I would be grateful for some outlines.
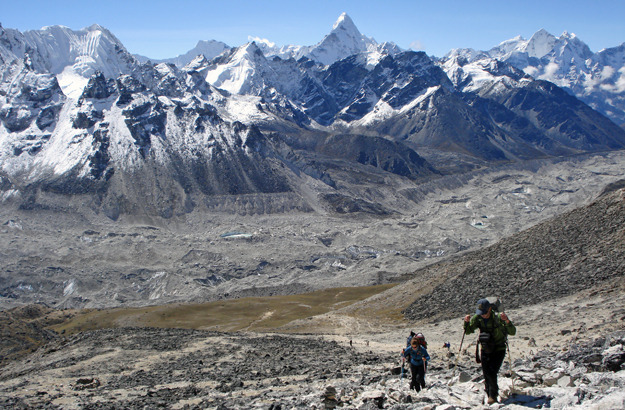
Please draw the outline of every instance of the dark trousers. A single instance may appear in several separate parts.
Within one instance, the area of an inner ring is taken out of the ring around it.
[[[491,353],[482,352],[481,357],[481,362],[485,383],[485,390],[489,398],[497,399],[498,395],[498,390],[497,376],[505,357],[506,351],[504,350],[489,352]]]
[[[425,368],[423,364],[419,365],[415,365],[410,362],[411,376],[412,376],[410,385],[410,389],[414,389],[418,392],[425,387]]]

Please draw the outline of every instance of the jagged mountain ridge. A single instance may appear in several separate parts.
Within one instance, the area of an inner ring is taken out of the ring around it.
[[[284,60],[293,59],[298,60],[303,57],[328,65],[351,55],[365,53],[374,59],[381,54],[394,54],[404,51],[395,44],[386,42],[379,45],[374,39],[362,35],[352,20],[347,14],[343,13],[334,24],[331,31],[317,44],[310,46],[292,45],[278,46],[266,39],[254,38],[250,40],[256,44],[267,58],[279,57]],[[172,63],[181,68],[189,63],[197,56],[201,55],[210,61],[225,52],[229,52],[234,48],[222,42],[213,40],[200,40],[195,47],[186,53],[173,58],[165,59],[151,59],[145,56],[135,55],[138,60],[142,62],[152,61],[156,63]]]
[[[133,55],[136,59],[143,63],[150,61],[157,63],[169,63],[174,64],[179,67],[183,67],[190,63],[198,56],[203,56],[208,59],[212,59],[218,56],[225,51],[231,49],[231,47],[222,42],[214,40],[200,40],[194,48],[183,54],[173,58],[159,59],[152,59],[148,57],[140,55]]]
[[[202,78],[203,60],[193,61],[184,71],[167,64],[141,65],[126,55],[133,64],[123,67],[117,65],[119,77],[109,78],[99,71],[88,79],[80,97],[76,100],[64,94],[57,78],[47,68],[49,64],[33,64],[29,54],[35,53],[23,40],[24,59],[13,58],[6,66],[5,105],[0,114],[4,127],[2,158],[5,184],[12,197],[31,208],[39,190],[70,194],[101,192],[92,204],[114,219],[122,212],[143,212],[165,216],[186,212],[194,208],[194,201],[188,196],[193,193],[202,196],[260,194],[282,194],[293,192],[299,174],[322,178],[323,183],[334,184],[316,162],[325,161],[319,158],[304,164],[304,170],[294,168],[298,155],[284,145],[284,137],[271,142],[251,124],[244,125],[229,112],[228,105],[247,105],[266,121],[281,121],[283,100],[273,104],[273,115],[257,108],[258,101],[244,101],[215,89]],[[310,209],[296,195],[290,208]],[[413,151],[408,157],[423,165],[422,159]],[[403,169],[411,169],[417,175],[421,164]],[[321,157],[337,157],[330,150]],[[365,160],[355,164],[373,166]],[[394,146],[383,155],[393,155]],[[264,211],[272,212],[262,200]],[[154,198],[147,205],[143,198]],[[85,71],[75,71],[76,75],[85,75]]]
[[[621,144],[622,132],[612,123],[561,93],[558,89],[541,83],[503,63],[481,73],[480,100],[486,102],[479,106],[475,104],[474,91],[463,84],[450,81],[452,68],[443,62],[446,72],[424,53],[406,52],[382,57],[374,65],[362,54],[349,57],[327,66],[314,65],[310,60],[268,60],[253,43],[212,61],[207,81],[234,93],[257,96],[266,101],[286,99],[315,124],[338,130],[364,130],[399,141],[406,141],[415,149],[425,146],[440,149],[455,150],[487,160],[498,160],[578,153],[583,151],[613,149]],[[505,90],[495,90],[492,83],[506,82]],[[588,134],[592,135],[591,142],[579,142]],[[520,89],[522,96],[513,97]],[[492,114],[490,107],[498,108]],[[592,123],[592,132],[586,125]],[[309,122],[299,122],[306,127]],[[585,118],[577,122],[577,116]]]
[[[323,182],[333,185],[315,163],[323,160],[319,157],[308,164],[297,159],[301,156],[284,143],[284,138],[275,135],[270,139],[255,127],[223,120],[214,106],[223,102],[223,97],[204,82],[199,84],[205,100],[190,97],[182,99],[181,89],[197,75],[196,71],[183,72],[166,65],[159,65],[142,73],[148,80],[141,82],[130,76],[121,76],[114,82],[99,74],[91,78],[80,100],[61,110],[56,108],[58,125],[51,134],[33,135],[31,131],[42,133],[46,128],[40,117],[12,115],[10,110],[2,120],[14,130],[9,147],[14,151],[5,152],[4,166],[9,170],[22,167],[36,174],[36,178],[22,187],[23,206],[31,207],[35,197],[28,195],[40,189],[69,195],[101,191],[94,206],[115,219],[122,213],[147,213],[167,217],[192,210],[194,205],[193,195],[206,196],[260,194],[293,194],[295,184],[288,181],[297,178],[297,172],[322,178]],[[391,163],[395,159],[408,166],[397,172],[404,176],[417,176],[422,170],[429,174],[434,171],[413,150],[389,144],[375,152],[385,155]],[[356,163],[393,171],[393,167],[356,158]],[[8,177],[14,184],[11,188],[26,180],[21,169]],[[47,75],[28,74],[48,79],[59,100],[63,97],[57,83]],[[295,197],[292,208],[310,209]],[[330,148],[322,157],[339,158]],[[411,151],[407,157],[400,158],[404,150]],[[296,172],[299,162],[304,169]],[[264,205],[266,212],[271,212],[271,207]],[[153,198],[148,203],[143,198]]]
[[[518,37],[505,41],[487,51],[465,50],[452,50],[445,58],[452,54],[460,52],[473,58],[478,54],[507,62],[537,79],[550,81],[565,89],[621,126],[625,124],[623,79],[625,74],[625,44],[603,49],[595,53],[578,37],[572,33],[565,32],[559,37],[554,36],[542,28],[528,40]],[[378,44],[360,33],[349,16],[343,14],[336,22],[331,33],[315,46],[288,46],[278,47],[266,40],[259,40],[259,46],[267,57],[278,56],[283,59],[307,57],[325,64],[330,64],[355,53],[365,53],[371,58],[376,59],[381,54],[396,54],[403,51],[393,43]],[[350,33],[344,36],[352,46],[342,52],[332,51],[334,59],[322,58],[323,53],[327,54],[326,45],[336,39],[341,32]],[[202,53],[209,59],[218,56],[214,51]],[[181,59],[171,59],[180,63]],[[201,51],[197,46],[194,50]]]
[[[598,143],[603,144],[606,150],[613,149],[621,144],[613,139],[616,127],[606,118],[599,116],[587,106],[551,83],[543,80],[535,80],[523,72],[498,60],[483,56],[470,61],[461,55],[454,55],[440,61],[456,88],[464,92],[465,100],[491,118],[505,130],[508,135],[519,137],[523,144],[530,144],[544,152],[548,152],[552,155],[565,155],[574,153],[576,149],[586,150]],[[589,123],[597,124],[599,128],[594,128],[590,133],[587,128]],[[543,138],[544,133],[550,138]]]
[[[170,216],[190,212],[207,197],[255,194],[289,196],[293,209],[334,209],[322,199],[351,179],[350,172],[367,174],[390,173],[389,177],[417,180],[437,175],[436,166],[421,159],[417,151],[425,148],[467,155],[485,163],[624,148],[625,132],[574,98],[564,98],[562,90],[520,75],[504,63],[482,70],[483,84],[452,81],[448,64],[436,62],[423,53],[391,51],[360,34],[350,18],[344,14],[316,50],[339,58],[348,53],[359,52],[328,64],[313,60],[312,50],[298,59],[266,56],[255,42],[227,51],[212,61],[200,56],[181,69],[172,64],[139,63],[108,30],[95,25],[76,33],[61,26],[24,34],[8,29],[1,30],[3,71],[0,146],[5,197],[32,208],[42,192],[92,195],[92,209],[115,218],[127,212]],[[309,177],[314,180],[317,199],[301,191]],[[303,139],[334,141],[341,149],[328,148],[327,144],[302,144]],[[346,197],[359,202],[358,193],[352,192]],[[264,213],[273,209],[260,199]],[[503,92],[492,85],[504,82]]]
[[[625,124],[625,89],[623,85],[625,78],[625,43],[618,46],[603,49],[595,53],[575,34],[565,32],[558,38],[543,29],[537,32],[528,40],[518,37],[505,41],[488,51],[464,50],[453,50],[443,58],[447,59],[452,55],[460,54],[472,62],[484,58],[494,58],[512,65],[537,79],[549,81],[559,86],[622,126]]]

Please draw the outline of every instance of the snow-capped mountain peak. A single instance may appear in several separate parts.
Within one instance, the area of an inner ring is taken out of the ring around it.
[[[99,71],[108,78],[115,78],[121,74],[127,74],[133,71],[138,65],[138,61],[129,54],[121,42],[107,29],[97,24],[78,30],[73,30],[64,26],[47,26],[39,30],[26,31],[22,34],[14,30],[0,30],[0,62],[9,62],[15,59],[25,59],[30,67],[38,73],[49,73],[56,76],[65,94],[72,97],[79,96],[88,78]]]
[[[559,40],[543,31],[533,37],[533,48],[548,53],[542,58],[529,57],[520,38],[506,45],[528,63],[517,69],[482,52],[458,50],[450,61],[435,61],[422,52],[406,51],[394,55],[392,44],[379,44],[361,34],[345,13],[320,43],[288,58],[267,58],[262,48],[271,44],[251,42],[209,60],[202,55],[182,69],[173,64],[139,64],[107,30],[95,25],[76,32],[60,25],[23,34],[11,29],[0,30],[0,146],[0,199],[8,189],[23,193],[24,202],[40,192],[94,195],[106,215],[114,219],[137,208],[169,218],[189,212],[204,199],[222,195],[277,194],[275,206],[259,197],[258,210],[277,209],[283,198],[296,198],[292,209],[309,209],[307,200],[298,198],[300,181],[310,181],[324,193],[342,189],[343,182],[370,172],[388,172],[411,179],[425,177],[435,172],[411,147],[421,147],[434,153],[433,158],[450,158],[455,152],[487,162],[625,148],[625,132],[556,86],[524,75],[533,68],[538,77],[567,81],[587,75],[571,69],[578,60],[562,60],[557,50],[575,52],[577,38],[568,34]],[[621,88],[620,69],[601,71],[616,92]],[[334,206],[344,200],[316,196],[313,206]],[[605,57],[617,62],[622,51],[616,50]],[[23,199],[9,193],[16,203]]]
[[[358,30],[353,21],[347,14],[348,13],[343,12],[334,24],[332,30],[335,31],[341,29],[347,31],[356,32],[360,34],[359,30]]]
[[[533,35],[527,43],[525,49],[529,56],[532,57],[540,58],[546,55],[551,52],[554,48],[557,42],[557,38],[548,32],[544,29],[541,29]]]
[[[542,28],[534,34],[528,41],[519,36],[501,43],[497,46],[485,52],[486,56],[508,63],[537,79],[550,81],[568,90],[593,108],[599,111],[619,124],[625,124],[625,114],[623,108],[625,104],[625,44],[593,53],[590,49],[576,34],[565,31],[557,38]],[[451,59],[456,53],[463,57],[465,61],[472,62],[483,57],[473,50],[457,50],[449,53],[444,60],[446,64],[457,65]],[[448,74],[457,72],[446,67]]]
[[[351,55],[375,50],[378,44],[372,39],[361,34],[350,17],[346,13],[342,13],[338,20],[334,23],[332,31],[320,42],[308,53],[310,58],[323,64],[328,65],[334,62]]]
[[[266,59],[262,51],[255,42],[251,42],[238,48],[234,49],[228,54],[219,59],[218,64],[210,68],[206,77],[206,81],[217,88],[221,88],[235,94],[242,94],[255,93],[258,89],[262,89],[264,82],[262,73],[265,71]]]
[[[371,55],[367,58],[374,64],[384,55],[393,55],[402,51],[398,46],[391,42],[379,44],[373,39],[365,36],[360,32],[353,21],[346,13],[342,13],[333,25],[331,30],[317,45],[309,46],[288,45],[280,47],[267,39],[250,38],[258,41],[259,46],[267,57],[277,56],[285,60],[292,58],[297,60],[302,57],[306,57],[321,64],[328,65],[355,54],[367,53]]]
[[[107,77],[115,77],[122,73],[127,73],[136,62],[117,38],[108,30],[99,25],[95,24],[88,27],[75,31],[63,26],[49,26],[39,30],[24,32],[25,48],[30,50],[29,53],[38,71],[47,71],[59,75],[68,66],[72,67],[74,72],[84,77],[89,77],[96,71],[100,71]]]
[[[224,52],[231,49],[231,47],[221,41],[211,40],[200,40],[194,48],[185,53],[172,58],[157,60],[142,56],[135,56],[142,62],[146,62],[149,60],[157,63],[161,62],[168,63],[172,63],[179,67],[183,67],[193,61],[198,56],[202,56],[209,60],[210,60],[218,56]]]

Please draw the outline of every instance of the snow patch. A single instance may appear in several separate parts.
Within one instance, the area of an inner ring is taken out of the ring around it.
[[[19,190],[14,189],[10,189],[2,193],[2,202],[4,202],[10,200],[14,198],[18,198],[21,194]]]
[[[63,293],[64,296],[66,296],[70,295],[74,293],[76,289],[76,284],[74,279],[71,279],[66,285],[64,288]]]
[[[617,93],[625,93],[625,66],[618,70],[619,76],[618,80],[615,83],[614,92]]]
[[[72,68],[68,66],[60,73],[56,77],[60,87],[65,95],[69,98],[75,100],[79,99],[88,83],[88,79],[76,73]]]

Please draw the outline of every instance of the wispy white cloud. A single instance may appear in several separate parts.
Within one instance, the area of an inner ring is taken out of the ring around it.
[[[541,75],[540,75],[539,79],[549,80],[550,81],[554,81],[555,83],[556,78],[556,74],[559,68],[558,64],[554,62],[551,62],[545,66],[543,70],[543,74]]]
[[[625,92],[625,67],[623,67],[618,71],[620,75],[618,80],[616,81],[615,85],[617,92],[621,93]]]
[[[275,47],[276,44],[275,43],[268,40],[268,39],[252,36],[248,36],[248,39],[251,43],[253,40],[253,42],[265,44],[269,47]]]
[[[409,44],[409,48],[416,51],[425,50],[425,46],[422,41],[418,40],[415,40]]]
[[[536,67],[532,66],[528,66],[523,69],[523,70],[525,73],[533,77],[535,77],[539,70]]]

